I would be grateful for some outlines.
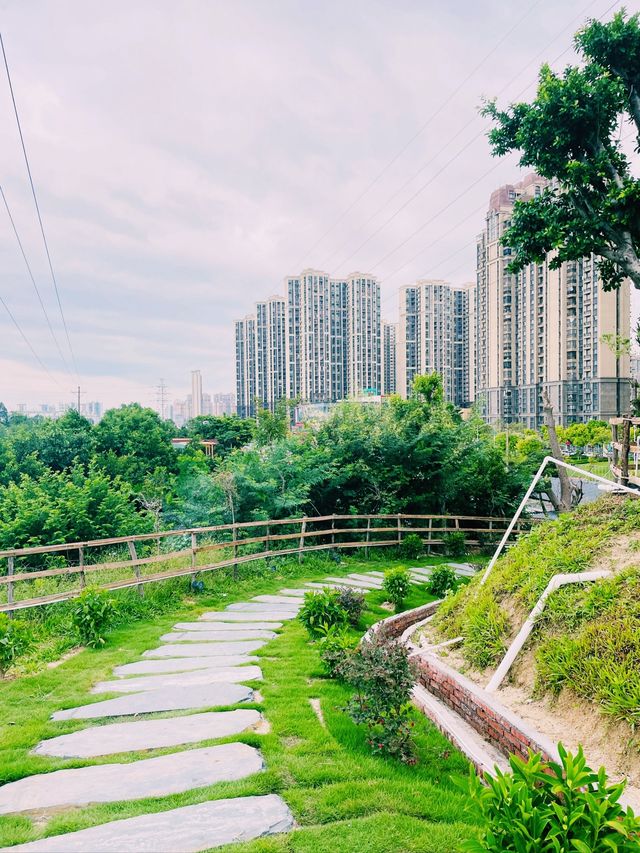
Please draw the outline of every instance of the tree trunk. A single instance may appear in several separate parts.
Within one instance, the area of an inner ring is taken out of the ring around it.
[[[552,456],[557,459],[562,461],[562,456],[556,431],[556,427],[553,412],[553,408],[546,391],[542,391],[542,396],[544,417],[548,432]],[[567,470],[561,466],[556,466],[557,468],[560,485],[560,499],[558,505],[558,512],[566,512],[570,511],[572,504],[572,489],[570,479]]]

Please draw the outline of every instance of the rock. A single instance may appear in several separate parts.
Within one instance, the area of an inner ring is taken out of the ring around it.
[[[221,781],[233,781],[254,774],[264,767],[259,751],[241,742],[222,745],[184,751],[125,764],[117,763],[62,770],[36,775],[0,787],[0,813],[4,814],[62,806],[141,799],[149,797],[160,797],[211,785]]]
[[[208,631],[176,631],[161,636],[162,642],[219,642],[238,641],[258,639],[263,639],[268,640],[273,639],[277,636],[274,631],[256,630],[247,629],[246,631],[228,631],[222,630],[218,631],[214,630]]]
[[[174,853],[191,853],[288,831],[293,828],[293,818],[288,807],[278,795],[263,795],[213,801],[108,823],[75,832],[46,838],[10,848],[14,853],[86,853],[93,850],[102,853]]]
[[[249,681],[262,679],[262,673],[259,666],[245,666],[243,667],[218,667],[210,669],[203,669],[182,673],[160,674],[108,681],[98,682],[92,689],[91,693],[132,693],[169,687],[186,687],[197,685],[220,683],[243,683]]]
[[[242,685],[223,683],[222,684],[196,685],[187,690],[181,687],[172,687],[132,694],[55,712],[52,716],[52,720],[79,719],[89,719],[103,717],[133,715],[137,714],[189,709],[210,708],[218,706],[228,706],[251,700],[254,692],[248,687]]]
[[[225,737],[242,732],[259,724],[262,718],[258,711],[249,708],[223,712],[210,712],[170,718],[115,723],[97,727],[90,727],[68,734],[41,741],[33,751],[35,754],[62,757],[78,757],[87,758],[129,751],[136,751],[167,747]]]
[[[152,658],[171,657],[175,658],[184,657],[194,657],[217,656],[229,654],[246,654],[254,651],[266,645],[266,641],[257,641],[213,643],[197,643],[167,644],[155,649],[145,651],[142,656]]]
[[[231,667],[257,662],[258,658],[254,656],[240,655],[222,655],[218,657],[171,658],[139,661],[114,667],[114,675],[119,677],[123,676],[190,671],[205,668],[209,669]]]

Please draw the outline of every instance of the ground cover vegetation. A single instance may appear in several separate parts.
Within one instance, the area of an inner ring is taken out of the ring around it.
[[[535,653],[537,691],[557,693],[566,688],[613,717],[635,728],[640,721],[640,633],[637,627],[640,614],[640,549],[637,564],[633,556],[640,540],[640,502],[609,495],[526,533],[497,563],[485,586],[480,586],[477,577],[445,600],[432,622],[445,638],[464,637],[461,649],[468,664],[479,671],[496,664],[554,574],[586,571],[605,557],[616,571],[613,577],[590,584],[566,586],[556,591],[549,599],[530,640]],[[627,548],[624,565],[617,565],[616,546]]]
[[[234,783],[224,783],[168,797],[68,809],[34,822],[27,815],[0,816],[0,845],[8,845],[117,819],[219,798],[279,792],[291,807],[300,827],[287,836],[260,840],[228,848],[242,853],[332,853],[366,849],[375,853],[439,853],[457,850],[475,831],[476,818],[466,796],[453,784],[452,777],[467,775],[468,764],[418,712],[412,712],[415,765],[373,753],[367,726],[356,724],[344,710],[353,698],[353,687],[329,677],[318,655],[321,640],[311,642],[303,623],[296,620],[284,626],[280,636],[258,652],[265,681],[259,685],[265,711],[272,729],[266,734],[245,733],[232,738],[260,748],[264,755],[267,771]],[[83,728],[83,721],[50,722],[52,711],[87,701],[91,684],[108,676],[114,665],[136,660],[144,649],[152,647],[177,619],[191,620],[204,610],[260,593],[275,592],[302,579],[396,565],[375,558],[365,563],[351,559],[340,566],[324,557],[308,556],[301,564],[295,559],[279,562],[276,572],[263,566],[245,566],[235,582],[231,573],[220,572],[206,578],[207,588],[198,598],[175,598],[171,612],[142,622],[114,623],[101,647],[87,648],[57,666],[5,682],[0,698],[0,783],[38,772],[97,763],[133,760],[130,754],[91,760],[67,760],[34,755],[31,751],[39,739]],[[370,625],[388,615],[383,590],[368,593],[356,628],[345,627],[357,639]],[[424,588],[412,587],[405,605],[413,608],[430,599]],[[318,699],[322,713],[322,723],[309,702]],[[150,757],[172,750],[155,750],[144,755]]]

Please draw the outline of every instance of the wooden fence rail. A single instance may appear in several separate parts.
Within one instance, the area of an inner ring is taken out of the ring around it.
[[[499,517],[399,514],[314,516],[292,519],[273,519],[216,526],[165,531],[104,539],[0,551],[0,606],[0,612],[10,612],[64,601],[79,595],[89,580],[102,589],[111,590],[134,587],[143,595],[145,584],[216,570],[231,568],[253,561],[295,555],[333,549],[364,549],[367,555],[370,548],[398,546],[407,534],[419,534],[428,551],[444,544],[447,533],[463,532],[467,546],[500,539],[507,528],[507,520]],[[530,527],[530,519],[518,522],[514,535]],[[219,559],[210,562],[206,555],[219,551]],[[250,535],[259,528],[263,529],[264,535]],[[286,527],[293,529],[280,533],[273,532]],[[124,559],[112,559],[123,554],[128,556]]]

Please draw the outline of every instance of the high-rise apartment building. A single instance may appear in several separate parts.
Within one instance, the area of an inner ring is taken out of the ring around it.
[[[254,417],[257,409],[255,404],[257,387],[256,382],[257,378],[256,371],[256,316],[248,315],[243,319],[235,322],[236,358],[236,390],[237,412],[240,417]]]
[[[192,382],[191,401],[191,417],[193,418],[203,415],[202,379],[200,370],[196,370],[191,373]]]
[[[532,173],[516,184],[503,186],[491,195],[485,226],[477,241],[477,277],[475,297],[475,395],[482,403],[486,419],[491,423],[519,421],[532,428],[543,425],[542,395],[545,390],[554,408],[556,419],[563,424],[595,418],[607,419],[628,409],[630,391],[629,356],[616,351],[615,341],[630,336],[630,289],[627,281],[617,291],[605,292],[598,278],[597,263],[594,256],[562,264],[558,270],[550,267],[551,255],[541,263],[533,263],[514,275],[507,271],[511,250],[499,242],[510,222],[515,201],[526,200],[541,194],[547,185],[545,180]]]
[[[347,368],[346,372],[347,396],[376,395],[382,394],[381,352],[380,287],[375,277],[353,272],[346,280],[346,295],[347,315],[345,352]]]
[[[221,416],[234,414],[236,410],[236,396],[232,393],[214,393],[212,397],[212,412],[214,416]]]
[[[388,396],[397,393],[397,360],[396,356],[397,346],[397,323],[382,322],[382,394]]]
[[[287,357],[286,334],[286,300],[279,296],[273,296],[267,300],[256,304],[256,395],[260,407],[274,411],[276,404],[287,397]]]
[[[397,338],[397,371],[398,393],[404,397],[411,397],[415,376],[436,371],[442,376],[445,398],[459,406],[468,405],[470,398],[469,378],[470,372],[468,321],[470,285],[457,286],[443,280],[421,280],[412,285],[402,287],[400,291],[400,315]]]

